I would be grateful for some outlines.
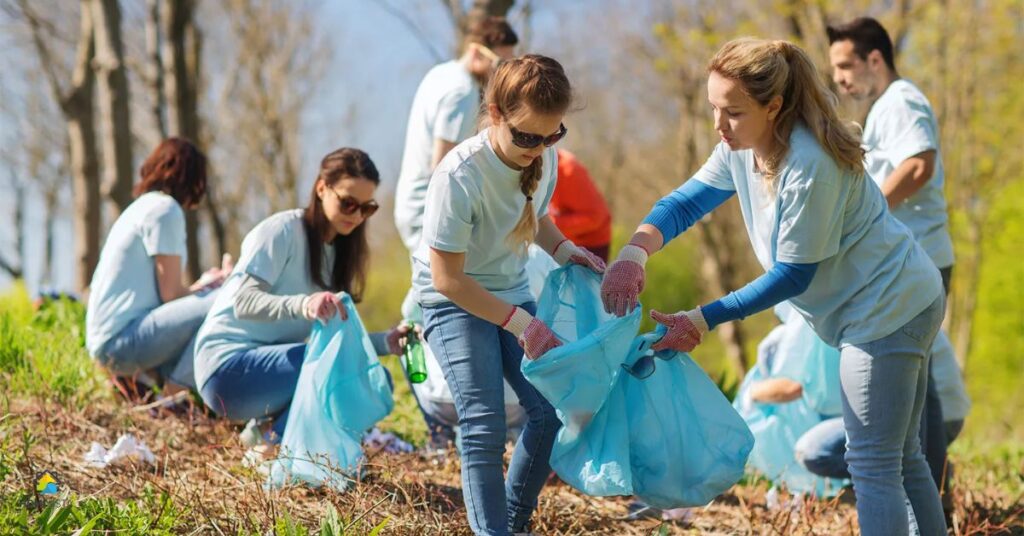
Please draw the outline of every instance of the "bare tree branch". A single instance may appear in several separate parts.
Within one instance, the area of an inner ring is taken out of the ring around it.
[[[420,42],[436,63],[440,63],[446,59],[435,47],[433,42],[427,37],[419,26],[406,12],[393,6],[386,0],[374,0],[374,3],[405,26],[416,39]],[[451,10],[451,4],[444,2]],[[453,0],[452,4],[458,4],[457,0]]]

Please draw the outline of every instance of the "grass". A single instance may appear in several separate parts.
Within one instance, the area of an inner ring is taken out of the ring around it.
[[[237,535],[466,534],[457,457],[431,458],[415,454],[369,453],[366,475],[345,493],[296,486],[278,490],[263,489],[263,478],[240,464],[244,449],[238,442],[239,427],[196,411],[186,418],[135,411],[114,396],[105,379],[83,350],[81,305],[59,301],[35,311],[21,288],[0,299],[0,526],[0,534],[214,534]],[[764,502],[769,483],[752,475],[708,506],[692,510],[684,521],[624,520],[627,498],[588,498],[560,483],[550,483],[542,493],[533,528],[538,534],[847,534],[855,532],[855,513],[848,496],[830,501],[805,501],[796,509],[770,510]],[[968,437],[955,444],[951,456],[956,464],[955,534],[1024,534],[1024,447],[1014,443],[980,444]],[[133,433],[151,448],[159,461],[154,465],[126,464],[98,470],[81,461],[92,440],[109,446],[123,433]],[[398,381],[395,411],[380,426],[415,442],[422,442],[425,432],[405,383]],[[60,489],[56,498],[40,498],[35,493],[36,478],[43,470],[55,473]],[[400,378],[395,358],[385,358],[385,363]]]

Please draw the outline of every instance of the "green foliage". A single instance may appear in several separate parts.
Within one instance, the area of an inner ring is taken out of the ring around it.
[[[103,386],[103,377],[84,349],[84,305],[65,299],[43,303],[38,310],[34,310],[23,287],[18,286],[0,299],[0,377],[10,393],[32,396],[62,404],[70,404],[80,407],[108,392]]]
[[[1013,435],[1017,440],[1024,439],[1024,422],[1018,409],[1024,402],[1024,392],[1020,388],[1024,375],[1024,301],[1024,263],[1020,262],[1022,240],[1024,236],[1024,179],[1003,190],[989,212],[978,293],[978,300],[972,335],[973,349],[967,360],[966,376],[970,395],[975,403],[966,424],[973,430],[997,436]]]
[[[0,496],[0,534],[37,535],[69,534],[73,532],[79,535],[114,532],[119,534],[145,536],[175,534],[175,528],[181,524],[181,518],[186,512],[178,507],[164,491],[157,495],[148,484],[139,500],[118,502],[111,498],[80,498],[73,494],[37,501],[30,491],[22,490]]]

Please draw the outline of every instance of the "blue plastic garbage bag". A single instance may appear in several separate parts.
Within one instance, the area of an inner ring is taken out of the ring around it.
[[[758,363],[750,370],[742,383],[734,405],[746,422],[757,441],[750,456],[749,465],[777,484],[782,484],[792,492],[812,493],[820,497],[834,496],[848,481],[822,478],[810,472],[797,462],[794,455],[795,444],[802,435],[825,419],[835,414],[821,414],[814,406],[829,407],[821,402],[838,395],[840,389],[838,377],[838,354],[832,364],[836,373],[824,374],[822,360],[830,357],[818,347],[810,343],[815,339],[824,345],[802,318],[786,316],[786,323],[775,328],[758,346]],[[804,397],[787,403],[774,404],[754,402],[749,394],[752,383],[774,377],[785,377],[799,381],[804,388]],[[817,373],[821,376],[811,379],[809,375]],[[806,337],[809,331],[813,338]]]
[[[524,375],[552,405],[563,425],[552,448],[550,463],[561,479],[584,493],[600,496],[631,494],[631,475],[629,467],[629,439],[625,429],[626,416],[621,401],[605,412],[598,412],[611,394],[640,322],[640,308],[621,318],[605,313],[599,299],[600,277],[584,267],[569,265],[550,272],[539,300],[537,317],[552,329],[564,344],[535,360],[523,360],[522,370]],[[600,434],[601,430],[619,430],[620,433]]]
[[[800,383],[803,387],[803,398],[812,410],[827,416],[842,415],[841,391],[839,373],[840,351],[827,344],[818,336],[804,318],[790,308],[784,318],[782,327],[784,332],[778,343],[777,353],[780,358],[774,368],[774,375],[790,378]]]
[[[685,354],[669,353],[661,355],[651,376],[641,381],[625,372],[622,366],[642,357],[661,335],[649,334],[637,337],[641,311],[639,307],[621,319],[605,313],[599,299],[600,278],[583,267],[568,266],[551,272],[538,306],[538,318],[548,324],[565,343],[533,361],[523,360],[522,373],[553,404],[563,424],[552,451],[551,466],[562,479],[588,495],[635,495],[655,508],[671,508],[705,504],[740,479],[753,439],[742,420],[714,384]]]
[[[655,507],[665,509],[706,504],[725,491],[741,478],[755,440],[747,426],[718,387],[686,353],[664,350],[657,353],[656,367],[652,375],[642,380],[628,374],[620,375],[619,383],[625,394],[626,411],[630,425],[631,465],[633,473],[633,492],[644,502]],[[630,365],[664,334],[662,327],[658,332],[637,337],[634,347],[634,355],[625,364]]]
[[[390,413],[393,407],[392,392],[385,369],[381,364],[351,299],[346,293],[339,296],[348,314],[348,320],[343,322],[337,314],[325,323],[316,322],[311,333],[280,446],[280,456],[272,465],[268,485],[279,486],[293,481],[344,489],[362,459],[361,438],[367,430]]]

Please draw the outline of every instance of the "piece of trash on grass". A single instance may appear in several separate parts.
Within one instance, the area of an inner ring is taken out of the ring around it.
[[[136,439],[133,434],[122,434],[112,448],[108,450],[97,442],[92,442],[90,449],[84,456],[84,461],[95,468],[104,468],[112,464],[128,459],[153,464],[156,460],[155,456],[144,443]]]
[[[402,440],[392,433],[388,432],[381,432],[378,428],[374,427],[371,431],[366,434],[363,440],[364,445],[369,449],[382,450],[387,453],[410,453],[414,451],[414,447],[410,444]]]

